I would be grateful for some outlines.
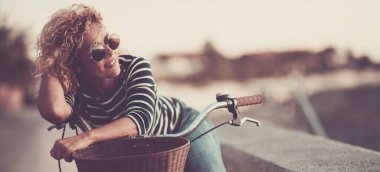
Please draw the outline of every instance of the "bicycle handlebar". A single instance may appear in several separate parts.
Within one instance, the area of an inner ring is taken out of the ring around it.
[[[237,107],[253,105],[260,104],[262,101],[262,97],[259,95],[248,96],[235,98],[230,98],[228,94],[229,93],[221,93],[221,95],[217,95],[217,98],[218,102],[216,102],[211,104],[202,111],[188,127],[188,128],[183,131],[179,133],[173,134],[159,135],[161,136],[178,137],[182,137],[186,136],[190,134],[205,120],[209,113],[213,111],[214,110],[221,108],[227,108],[232,107],[236,104]],[[246,120],[248,119],[247,118],[243,118],[238,120],[244,120],[241,124]],[[223,97],[225,98],[218,99],[219,98],[218,96]],[[257,120],[252,120],[255,121]]]
[[[228,104],[228,102],[217,102],[212,104],[211,104],[202,111],[194,120],[188,127],[188,128],[181,132],[173,134],[169,134],[163,135],[161,136],[176,137],[184,137],[190,134],[205,120],[209,113],[216,109],[222,108],[226,108]]]
[[[259,95],[252,95],[254,96],[250,96],[240,97],[236,98],[237,102],[237,106],[239,107],[251,105],[260,104],[262,101],[263,100],[261,96]]]

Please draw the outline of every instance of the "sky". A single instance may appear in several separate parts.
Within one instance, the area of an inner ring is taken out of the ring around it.
[[[191,52],[199,51],[206,41],[211,41],[219,51],[229,57],[237,57],[245,53],[253,53],[269,51],[304,50],[318,51],[329,46],[335,47],[340,51],[344,52],[350,49],[357,56],[368,55],[374,60],[380,62],[380,1],[374,0],[231,0],[110,0],[75,1],[71,0],[64,1],[42,0],[25,1],[19,0],[0,0],[0,15],[7,14],[8,23],[27,31],[32,55],[35,56],[34,44],[39,33],[51,15],[59,9],[65,8],[74,3],[81,3],[93,5],[103,16],[105,25],[110,32],[118,33],[121,37],[122,42],[121,46],[132,54],[145,57],[149,59],[160,53]]]

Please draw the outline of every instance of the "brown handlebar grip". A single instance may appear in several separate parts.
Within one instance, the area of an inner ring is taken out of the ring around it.
[[[244,106],[252,105],[256,104],[260,104],[262,101],[263,100],[261,95],[254,95],[252,96],[240,97],[236,98],[237,102],[237,106],[239,107]]]

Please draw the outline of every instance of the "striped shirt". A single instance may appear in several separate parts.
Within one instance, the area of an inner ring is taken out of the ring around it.
[[[89,122],[90,126],[94,128],[101,126],[122,117],[129,117],[136,124],[139,135],[154,134],[164,134],[171,133],[177,129],[178,129],[181,119],[181,109],[182,103],[176,99],[169,97],[160,96],[156,94],[156,85],[152,73],[149,62],[141,57],[129,56],[130,55],[124,56],[124,55],[119,58],[121,69],[120,80],[116,91],[109,100],[101,101],[97,101],[94,95],[91,95],[83,86],[78,89],[77,95],[65,95],[66,102],[71,106],[71,108],[77,107],[74,111],[81,115],[85,119]],[[79,106],[75,106],[79,102]]]

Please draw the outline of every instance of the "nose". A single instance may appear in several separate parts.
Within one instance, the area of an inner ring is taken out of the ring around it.
[[[104,46],[106,51],[106,55],[105,58],[108,58],[113,56],[114,54],[114,50],[113,50],[107,45]]]

